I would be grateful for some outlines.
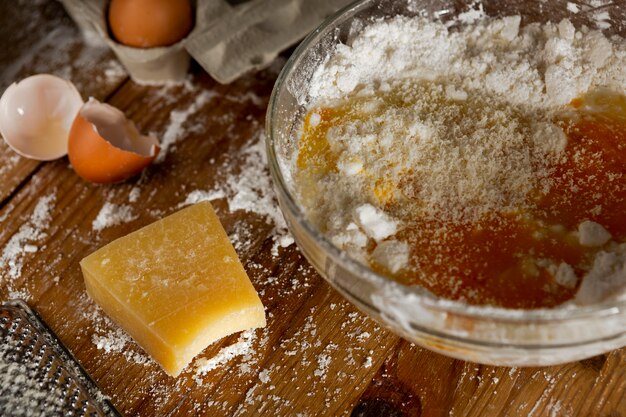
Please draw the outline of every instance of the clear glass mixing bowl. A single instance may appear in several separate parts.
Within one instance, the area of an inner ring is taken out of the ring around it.
[[[404,338],[430,349],[456,358],[489,364],[514,366],[555,364],[589,357],[626,345],[626,301],[612,302],[599,305],[538,310],[515,310],[467,304],[438,298],[416,286],[404,286],[376,273],[338,249],[308,221],[297,199],[291,174],[292,162],[306,107],[309,82],[314,71],[332,51],[336,43],[348,43],[361,28],[372,20],[400,15],[412,16],[419,15],[446,21],[469,9],[468,2],[448,0],[365,0],[351,5],[330,18],[304,40],[286,64],[276,83],[271,99],[266,121],[268,158],[280,206],[298,246],[310,262],[328,282],[357,307]],[[576,14],[568,0],[504,2],[497,0],[484,0],[482,6],[486,15],[498,17],[520,14],[523,25],[533,22],[557,22],[568,17],[577,28],[584,24],[592,28],[597,27],[598,16],[605,16],[602,21],[611,25],[604,34],[626,36],[626,4],[622,2],[607,2],[603,5],[580,7]]]

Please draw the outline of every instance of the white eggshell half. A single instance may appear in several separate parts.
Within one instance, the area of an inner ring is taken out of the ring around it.
[[[9,146],[22,156],[38,160],[52,160],[62,157],[67,154],[67,150],[69,131],[76,115],[83,104],[80,94],[71,82],[49,74],[39,74],[24,79],[8,87],[0,99],[0,132]]]

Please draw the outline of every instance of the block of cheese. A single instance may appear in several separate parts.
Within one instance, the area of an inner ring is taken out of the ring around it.
[[[143,349],[171,376],[177,376],[194,357],[214,341],[235,332],[265,326],[264,308],[221,224],[209,202],[200,202],[110,243],[83,259],[80,263],[88,293],[116,323],[126,330]]]

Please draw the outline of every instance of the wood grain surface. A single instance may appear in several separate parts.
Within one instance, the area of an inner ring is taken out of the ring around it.
[[[184,85],[169,87],[141,86],[133,83],[107,48],[86,45],[58,2],[0,2],[0,88],[33,73],[50,72],[73,80],[85,98],[91,95],[122,109],[145,132],[152,132],[170,144],[162,159],[139,177],[120,184],[99,187],[84,182],[73,173],[66,158],[44,164],[19,157],[0,142],[0,255],[13,245],[37,248],[5,256],[0,266],[0,300],[21,297],[36,309],[124,416],[258,416],[584,416],[626,416],[626,349],[583,361],[545,368],[507,368],[478,365],[444,357],[406,342],[360,313],[326,284],[292,244],[273,255],[275,227],[262,210],[231,209],[232,194],[254,175],[262,180],[251,189],[271,202],[267,171],[255,172],[262,163],[262,131],[267,103],[281,60],[268,70],[245,77],[230,85],[219,85],[195,65]],[[219,190],[214,205],[266,307],[269,325],[244,340],[240,334],[227,337],[208,347],[199,358],[214,359],[235,343],[248,343],[245,353],[222,361],[204,374],[198,359],[177,379],[167,376],[95,306],[87,296],[77,261],[106,243],[178,210],[191,195]],[[100,229],[93,224],[105,204],[129,211],[124,221]],[[45,222],[36,216],[44,208]]]

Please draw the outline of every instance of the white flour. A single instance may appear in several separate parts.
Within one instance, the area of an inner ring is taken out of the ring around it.
[[[189,117],[197,112],[205,105],[218,95],[216,92],[209,90],[205,90],[196,95],[195,100],[187,108],[180,110],[175,110],[170,113],[170,119],[169,123],[161,137],[160,145],[161,149],[156,159],[157,163],[164,161],[171,147],[179,140],[187,134],[193,131],[193,129],[183,128]]]
[[[224,365],[236,357],[249,355],[251,351],[256,338],[256,334],[254,330],[249,330],[241,333],[237,341],[231,345],[224,347],[214,356],[210,358],[201,358],[195,361],[195,374],[199,376],[204,375],[216,368]]]
[[[152,359],[136,345],[130,336],[125,331],[120,328],[97,307],[92,303],[85,303],[83,310],[83,317],[88,320],[93,327],[94,332],[91,336],[91,340],[98,350],[100,350],[108,354],[113,353],[121,355],[130,363],[141,364],[153,364]]]
[[[408,78],[443,81],[470,92],[478,90],[504,97],[513,104],[543,108],[566,104],[595,85],[622,88],[626,83],[626,48],[617,41],[609,40],[599,32],[583,28],[577,32],[569,21],[564,20],[558,24],[531,24],[519,30],[520,16],[513,16],[498,20],[486,20],[457,31],[450,31],[444,24],[421,18],[398,17],[367,26],[350,45],[338,45],[333,56],[314,73],[309,93],[314,102],[342,98],[350,94],[361,94],[384,89],[385,83],[391,80]]]
[[[92,229],[97,232],[104,230],[106,228],[117,225],[130,222],[138,218],[138,215],[134,213],[131,206],[114,204],[107,201],[105,202],[97,216],[92,223]]]
[[[40,248],[36,245],[48,236],[47,230],[51,219],[50,214],[53,209],[56,198],[56,194],[50,194],[39,199],[32,213],[29,218],[9,240],[2,250],[0,257],[0,265],[2,268],[0,277],[12,281],[20,277],[24,263],[24,259],[27,254],[36,253]],[[9,282],[9,291],[13,291],[10,284]]]
[[[195,190],[189,193],[185,201],[181,206],[192,204],[206,200],[212,201],[218,199],[226,198],[231,212],[241,210],[259,215],[267,219],[273,226],[271,236],[274,242],[271,255],[278,256],[278,247],[287,247],[293,243],[293,239],[288,231],[286,223],[276,200],[267,166],[267,157],[265,152],[264,137],[260,132],[252,140],[250,144],[243,148],[239,156],[243,161],[240,165],[243,169],[233,172],[228,172],[226,178],[218,183],[214,189],[209,191]],[[234,243],[236,249],[240,243],[242,236],[235,236]],[[225,163],[224,168],[232,169],[230,163]]]

